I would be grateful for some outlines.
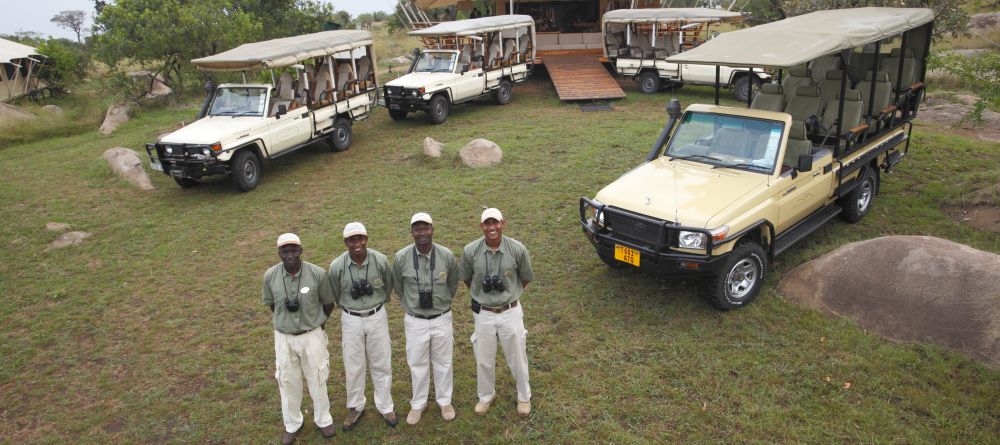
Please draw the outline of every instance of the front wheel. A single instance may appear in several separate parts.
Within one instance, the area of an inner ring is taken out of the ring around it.
[[[736,80],[733,85],[733,95],[737,100],[746,103],[751,94],[750,87],[752,78],[754,89],[759,90],[761,83],[755,76],[749,75],[744,75]]]
[[[395,121],[401,121],[405,119],[408,113],[408,112],[404,110],[400,110],[390,109],[389,112],[390,117]]]
[[[850,192],[841,198],[838,202],[843,209],[842,218],[849,223],[855,223],[859,221],[870,211],[872,202],[874,199],[877,187],[877,181],[875,175],[871,169],[866,169],[861,173],[862,177],[861,183]]]
[[[435,124],[441,124],[446,121],[449,113],[449,103],[447,98],[443,95],[435,95],[430,101],[429,107],[427,111],[429,121]]]
[[[511,83],[505,79],[500,82],[498,89],[495,92],[494,99],[497,105],[505,105],[509,103],[512,99],[512,88]]]
[[[350,120],[343,118],[337,118],[335,122],[333,131],[329,137],[329,145],[332,151],[339,152],[346,150],[351,147],[352,139],[352,125]]]
[[[636,82],[639,90],[641,93],[649,95],[657,93],[659,90],[661,85],[661,81],[657,73],[653,71],[645,71],[636,78]]]
[[[261,166],[260,161],[254,153],[248,149],[244,149],[237,152],[232,162],[232,171],[230,175],[231,180],[237,189],[242,192],[247,192],[253,190],[259,183]]]
[[[720,270],[712,277],[708,295],[709,302],[719,310],[729,310],[739,308],[749,304],[757,297],[763,284],[768,266],[766,254],[761,246],[752,242],[748,242],[736,246],[726,257]]]

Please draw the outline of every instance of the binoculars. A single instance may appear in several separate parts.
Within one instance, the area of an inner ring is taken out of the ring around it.
[[[284,304],[287,311],[292,312],[296,312],[299,310],[300,304],[298,300],[296,299],[297,300],[286,299]]]
[[[482,283],[482,287],[484,292],[501,292],[505,291],[505,285],[501,280],[499,275],[488,275],[490,276],[485,276]]]
[[[353,282],[352,285],[351,294],[352,298],[357,299],[362,296],[373,295],[373,288],[371,284],[364,279],[363,279],[358,282]]]
[[[420,309],[431,309],[433,306],[433,292],[431,289],[421,290],[418,289],[419,299],[419,305]]]

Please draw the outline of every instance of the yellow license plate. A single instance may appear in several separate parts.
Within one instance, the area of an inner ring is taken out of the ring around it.
[[[638,267],[640,264],[640,254],[638,250],[615,244],[615,259],[632,265]]]

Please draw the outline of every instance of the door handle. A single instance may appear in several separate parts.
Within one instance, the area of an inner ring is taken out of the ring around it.
[[[812,174],[813,177],[816,177],[820,175],[821,171],[817,171]]]
[[[785,196],[796,190],[797,186],[792,186],[784,192],[783,196]]]

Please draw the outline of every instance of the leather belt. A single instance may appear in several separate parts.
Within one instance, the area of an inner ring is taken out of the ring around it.
[[[368,317],[376,313],[383,308],[383,304],[379,304],[379,305],[372,309],[358,312],[349,310],[345,308],[342,308],[343,312],[344,312],[350,315],[361,317]]]
[[[449,308],[447,310],[437,314],[428,316],[417,314],[412,313],[408,313],[408,315],[412,316],[419,319],[428,320],[432,320],[437,318],[450,312],[452,310]]]
[[[480,304],[473,299],[473,304],[472,308],[474,312],[478,314],[480,310],[485,310],[490,312],[499,314],[518,306],[519,302],[516,300],[512,302],[502,306],[496,307],[491,307]]]
[[[304,330],[295,332],[287,333],[287,335],[298,336],[311,332],[316,329],[312,329],[308,330]]]

